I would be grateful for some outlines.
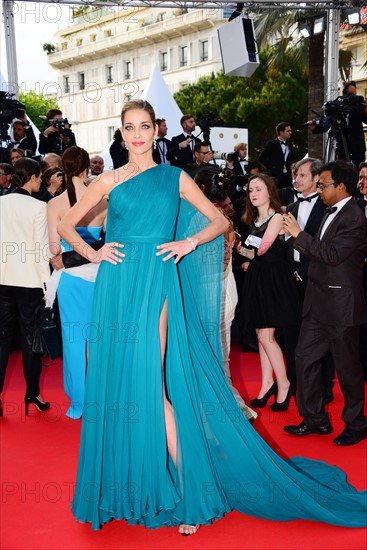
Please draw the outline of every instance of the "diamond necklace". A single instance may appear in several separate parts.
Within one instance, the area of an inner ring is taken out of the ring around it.
[[[275,212],[273,212],[266,217],[262,219],[257,218],[254,222],[255,227],[259,228],[260,227],[268,221],[269,221],[272,216],[273,216]]]

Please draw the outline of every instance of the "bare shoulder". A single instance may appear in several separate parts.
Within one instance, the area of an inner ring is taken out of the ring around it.
[[[61,213],[66,210],[69,206],[69,202],[68,198],[67,193],[65,190],[64,192],[57,196],[52,198],[47,204],[47,208],[48,212],[57,213]]]
[[[282,215],[278,212],[276,212],[272,217],[270,221],[269,220],[269,225],[273,225],[282,224]]]

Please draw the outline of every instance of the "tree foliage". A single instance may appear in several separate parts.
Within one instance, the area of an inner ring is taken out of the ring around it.
[[[223,120],[223,125],[227,127],[248,128],[250,159],[256,159],[266,141],[275,137],[275,126],[282,121],[287,121],[292,125],[293,133],[292,141],[296,151],[296,158],[302,158],[307,150],[307,132],[303,124],[307,119],[307,89],[308,83],[307,72],[302,64],[295,62],[295,56],[291,53],[285,53],[281,67],[268,67],[269,58],[272,54],[272,48],[260,52],[260,65],[251,78],[235,77],[227,76],[222,73],[200,78],[195,84],[187,86],[173,95],[182,112],[191,114],[198,120],[199,116],[213,112]]]
[[[25,105],[27,115],[32,121],[39,130],[42,131],[44,130],[44,123],[40,117],[45,115],[49,109],[60,109],[55,98],[45,96],[41,93],[37,94],[32,90],[26,93],[21,92],[19,96],[19,101]]]

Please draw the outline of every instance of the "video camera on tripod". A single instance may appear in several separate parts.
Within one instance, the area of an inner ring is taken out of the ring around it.
[[[348,123],[349,115],[354,116],[355,114],[362,113],[366,110],[366,104],[363,97],[354,94],[350,94],[346,96],[339,96],[335,99],[327,102],[323,105],[324,115],[311,111],[320,118],[305,123],[312,128],[312,133],[316,134],[324,132],[328,133],[323,158],[326,163],[337,158],[342,158],[350,162],[350,144],[354,137],[349,130]]]

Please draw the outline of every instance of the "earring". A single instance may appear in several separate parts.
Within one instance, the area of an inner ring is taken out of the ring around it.
[[[156,149],[157,147],[157,139],[158,138],[154,137],[153,142],[153,148]]]
[[[126,142],[123,138],[122,140],[123,146],[127,151],[128,149],[128,147]]]

